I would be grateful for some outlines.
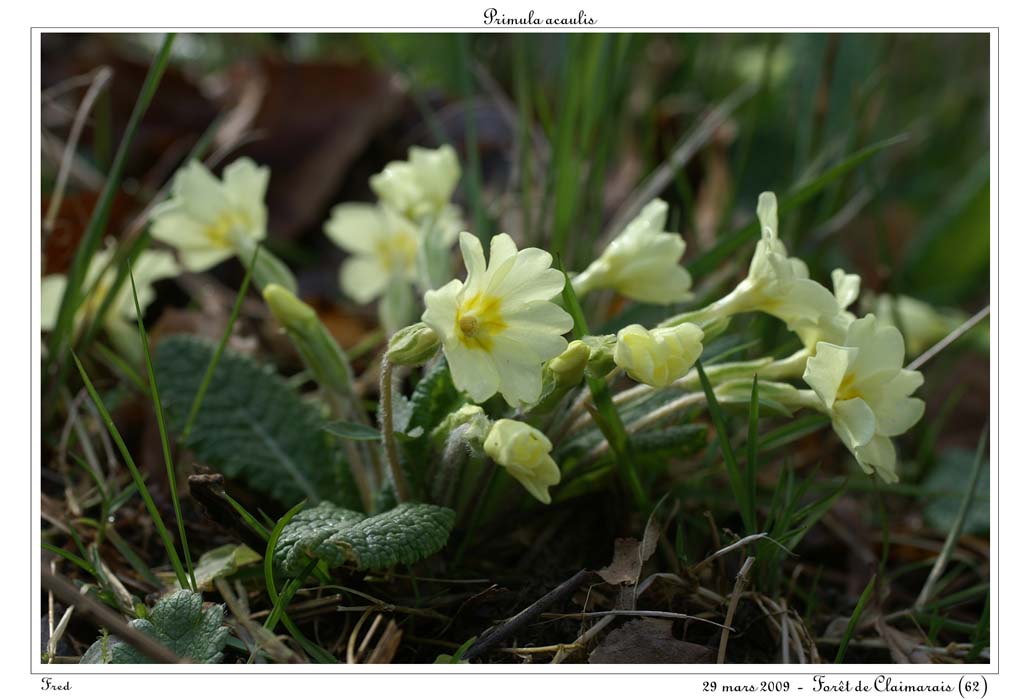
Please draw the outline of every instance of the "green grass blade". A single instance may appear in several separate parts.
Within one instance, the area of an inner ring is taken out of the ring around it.
[[[82,558],[75,554],[57,546],[43,541],[41,545],[43,549],[62,557],[80,568],[95,578],[97,578],[97,573],[93,566]]]
[[[834,182],[881,151],[906,140],[907,135],[900,135],[872,144],[852,154],[820,175],[806,182],[795,185],[779,202],[778,210],[780,218],[810,199]],[[751,222],[735,231],[720,237],[717,242],[686,265],[694,278],[712,271],[737,249],[749,241],[755,240],[759,230],[759,225],[755,217]]]
[[[465,164],[464,173],[465,187],[472,211],[475,235],[484,242],[489,240],[492,234],[488,229],[489,224],[482,200],[481,168],[479,158],[478,136],[476,127],[477,117],[474,113],[467,115],[465,123]],[[468,35],[464,33],[454,34],[457,61],[459,66],[459,78],[462,95],[466,103],[466,109],[471,109],[475,106],[472,101],[474,97],[472,81],[473,69],[470,53]]]
[[[985,447],[988,435],[988,424],[983,430],[978,445],[973,470],[956,518],[949,532],[942,549],[934,564],[932,569],[913,607],[917,610],[923,609],[929,601],[935,591],[936,585],[952,556],[958,540],[963,530],[979,479],[983,470]]]
[[[703,368],[702,363],[698,360],[695,365],[708,405],[711,418],[719,438],[720,447],[725,463],[731,489],[741,513],[742,518],[749,534],[755,532],[756,523],[751,523],[751,518],[753,509],[749,503],[749,495],[739,468],[728,434],[724,417],[716,398],[710,382]]]
[[[847,648],[853,635],[861,616],[874,588],[877,576],[873,575],[860,597],[841,640],[840,646],[834,661],[835,665],[843,662]]]
[[[757,532],[757,515],[756,510],[757,490],[758,448],[759,443],[758,426],[760,406],[758,382],[756,373],[753,380],[751,399],[749,407],[747,448],[746,453],[747,458],[744,485],[748,498],[747,504],[748,510],[744,518],[749,531]]]
[[[645,515],[651,512],[652,506],[629,453],[629,443],[624,424],[615,406],[605,379],[587,376],[587,382],[595,403],[596,411],[591,411],[598,427],[610,445],[619,476],[630,493],[638,510]],[[589,333],[582,309],[574,292],[571,282],[559,260],[557,265],[564,275],[566,283],[562,293],[563,303],[573,319],[573,334],[577,339]]]
[[[180,541],[192,590],[197,591],[196,579],[193,568],[178,495],[175,467],[171,454],[166,425],[152,361],[148,337],[143,324],[143,318],[133,274],[130,268],[129,277],[136,315],[138,331],[145,361],[150,391],[159,432],[164,462]]]
[[[977,661],[980,654],[985,647],[989,642],[989,621],[990,599],[987,591],[987,595],[984,605],[982,614],[977,624],[974,632],[971,638],[971,646],[965,658],[966,663],[971,663]]]
[[[67,338],[72,329],[74,316],[82,298],[81,289],[89,264],[100,244],[103,233],[106,229],[115,195],[120,185],[127,154],[140,124],[156,91],[168,62],[175,33],[168,33],[165,38],[150,67],[116,153],[98,202],[92,213],[69,271],[66,289],[62,298],[50,343],[52,361],[62,364],[68,344]],[[43,376],[47,376],[51,361],[47,361]]]
[[[101,417],[112,439],[115,443],[129,470],[136,488],[142,497],[146,508],[158,532],[180,585],[184,589],[189,586],[189,581],[164,522],[127,447],[104,404],[77,355],[72,351],[71,356],[81,376],[85,386]]]
[[[248,290],[253,271],[261,247],[259,243],[255,249],[249,265],[247,266],[244,278],[234,303],[227,325],[209,362],[195,396],[182,432],[183,441],[188,438],[218,364],[240,313],[243,301]]]

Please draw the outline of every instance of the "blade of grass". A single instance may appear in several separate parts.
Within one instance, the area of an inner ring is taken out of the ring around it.
[[[149,339],[143,324],[143,318],[133,274],[130,268],[128,272],[136,315],[138,332],[143,352],[151,396],[158,427],[168,483],[180,541],[192,590],[196,592],[197,586],[179,500],[175,467],[171,454],[170,446],[151,355]]]
[[[116,353],[105,345],[97,342],[94,347],[95,347],[101,359],[118,373],[123,375],[129,383],[143,394],[147,394],[147,386],[133,367]]]
[[[982,613],[971,639],[971,646],[965,658],[966,663],[970,663],[977,660],[981,652],[989,642],[989,616],[990,602],[989,595],[987,594]]]
[[[261,247],[258,243],[246,271],[243,281],[238,292],[225,329],[211,357],[191,406],[182,434],[183,442],[188,438],[218,364],[240,313],[243,301],[248,290],[253,270]]]
[[[57,318],[50,342],[50,350],[42,376],[48,376],[52,362],[63,364],[68,346],[67,337],[71,331],[75,313],[83,297],[81,288],[88,266],[100,244],[103,233],[106,229],[115,195],[120,185],[126,159],[137,130],[157,89],[169,60],[171,47],[175,37],[175,33],[168,33],[152,62],[128,122],[97,205],[94,209],[68,273],[67,285],[59,309]]]
[[[913,606],[915,610],[922,610],[929,601],[939,580],[951,558],[963,529],[983,468],[985,447],[989,428],[988,424],[983,430],[978,445],[972,474],[956,518],[948,534],[943,547],[934,564],[926,581]]]
[[[747,502],[749,511],[744,519],[752,533],[757,531],[757,515],[756,511],[757,489],[758,451],[759,442],[758,429],[759,414],[760,408],[758,381],[756,373],[752,385],[752,393],[749,408],[747,445],[746,456],[747,460],[744,478],[744,485],[748,498]]]
[[[860,597],[841,640],[840,645],[834,663],[839,664],[843,662],[848,647],[861,616],[874,588],[877,576],[874,573]]]
[[[338,660],[305,637],[296,626],[285,611],[285,605],[295,592],[290,592],[288,597],[285,596],[287,585],[282,596],[276,588],[274,577],[274,550],[285,527],[293,517],[305,507],[306,500],[297,504],[278,520],[268,536],[268,541],[264,554],[263,571],[266,588],[274,607],[279,610],[279,617],[290,634],[302,645],[306,652],[321,663],[338,663]],[[309,573],[315,570],[319,560],[315,557],[296,580],[297,589]],[[271,629],[267,623],[272,620],[271,615],[265,626]]]
[[[482,201],[482,189],[477,130],[477,115],[474,110],[474,99],[472,79],[473,73],[470,54],[468,34],[458,32],[454,37],[462,96],[465,102],[466,113],[465,128],[465,166],[464,171],[465,187],[472,211],[475,234],[484,242],[490,238],[487,218]]]
[[[779,213],[781,217],[809,200],[833,182],[885,149],[907,140],[907,134],[902,134],[870,145],[854,153],[812,180],[795,185],[779,202]],[[686,265],[688,269],[694,277],[711,272],[737,249],[757,235],[759,231],[759,225],[756,219],[733,232],[720,237],[716,243]]]
[[[107,429],[122,456],[131,475],[136,488],[142,497],[147,510],[158,532],[180,585],[184,589],[189,586],[189,581],[164,522],[124,441],[77,355],[72,351],[71,356],[81,376],[85,386]]]
[[[628,450],[628,439],[624,425],[615,407],[608,385],[604,379],[587,376],[587,382],[595,403],[596,409],[590,412],[609,445],[614,456],[618,474],[640,513],[649,514],[653,508],[640,480]],[[569,277],[558,259],[557,266],[564,274],[566,283],[562,293],[564,303],[573,320],[573,333],[576,338],[580,338],[589,333],[581,307],[575,294]]]
[[[711,385],[700,361],[697,361],[695,366],[707,401],[711,418],[719,438],[719,442],[725,463],[731,489],[739,508],[745,527],[749,533],[757,532],[753,509],[750,504],[749,493],[746,487],[733,451],[726,427],[724,416],[718,403]]]
[[[84,559],[75,554],[57,546],[46,542],[41,543],[42,548],[63,558],[74,564],[97,579],[97,573],[93,566]]]

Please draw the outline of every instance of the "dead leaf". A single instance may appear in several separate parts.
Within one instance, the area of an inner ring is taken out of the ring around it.
[[[644,663],[694,664],[715,662],[715,651],[709,647],[679,640],[672,636],[672,621],[652,618],[644,618],[631,621],[608,634],[597,648],[591,654],[588,662],[592,664],[611,663],[638,664]]]
[[[611,585],[628,584],[635,584],[638,580],[642,564],[640,542],[634,538],[617,538],[615,543],[612,563],[596,572],[606,582]]]

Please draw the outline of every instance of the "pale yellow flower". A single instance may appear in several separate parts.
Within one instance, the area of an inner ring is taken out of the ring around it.
[[[834,429],[866,473],[876,472],[885,482],[897,482],[895,449],[890,438],[904,433],[920,420],[924,412],[924,401],[909,396],[924,382],[920,372],[903,369],[904,345],[902,336],[894,326],[879,323],[874,315],[868,315],[850,324],[842,345],[817,342],[815,355],[808,359],[803,378],[818,396],[826,413],[831,416]]]
[[[852,312],[846,310],[857,298],[860,292],[860,275],[850,274],[837,267],[832,273],[834,296],[837,306],[833,313],[819,317],[815,322],[800,320],[795,322],[793,328],[809,352],[813,352],[817,343],[823,341],[835,344],[843,344],[847,330],[856,317]]]
[[[118,270],[109,264],[115,254],[112,246],[96,252],[88,266],[82,288],[86,294],[75,313],[74,324],[75,333],[80,332],[100,311],[104,301],[117,279]],[[155,297],[153,284],[158,280],[178,275],[180,271],[171,252],[146,250],[139,254],[133,267],[133,272],[140,309],[145,310]],[[112,338],[121,342],[132,339],[137,332],[134,324],[136,313],[130,280],[126,277],[106,311],[102,325]],[[62,274],[44,276],[41,283],[41,328],[45,331],[52,330],[56,322],[60,304],[67,286],[67,278]]]
[[[417,259],[421,236],[418,227],[389,207],[352,203],[335,206],[325,227],[325,232],[332,241],[351,254],[340,269],[340,284],[345,293],[359,303],[367,303],[381,296],[386,290],[391,280],[402,279],[413,283],[417,278]]]
[[[371,188],[382,202],[416,222],[427,216],[435,216],[450,220],[454,218],[453,212],[449,210],[449,202],[460,177],[460,167],[455,150],[448,144],[434,150],[417,147],[410,147],[408,161],[393,161],[370,179]]]
[[[440,337],[456,388],[468,393],[474,402],[481,403],[499,391],[511,406],[530,405],[538,401],[542,390],[542,364],[565,350],[568,341],[562,336],[572,328],[573,322],[568,313],[550,301],[564,287],[564,275],[551,267],[552,255],[537,248],[518,250],[510,236],[503,234],[493,236],[488,267],[480,241],[465,231],[460,237],[460,245],[468,275],[464,282],[455,279],[437,290],[426,292],[423,320]]]
[[[255,241],[265,238],[267,214],[264,199],[270,174],[268,167],[258,167],[250,158],[242,158],[225,167],[221,181],[197,160],[191,161],[177,172],[172,183],[170,198],[156,206],[151,215],[151,232],[155,239],[165,242],[177,250],[183,266],[190,271],[205,270],[241,252],[246,258]]]
[[[668,304],[683,301],[690,298],[691,277],[687,270],[680,265],[679,261],[686,249],[686,243],[679,234],[664,231],[669,206],[661,199],[655,199],[645,206],[643,210],[585,271],[575,277],[573,284],[577,295],[596,289],[612,289],[628,298],[647,303]]]
[[[691,323],[683,323],[673,327],[649,330],[638,324],[627,326],[619,331],[614,352],[614,362],[636,381],[656,387],[665,387],[686,374],[693,366],[703,349],[704,330]]]
[[[908,355],[913,356],[919,355],[959,326],[967,319],[966,315],[958,311],[948,309],[940,310],[923,301],[908,296],[883,294],[874,299],[874,309],[876,316],[884,322],[898,327],[904,336]]]
[[[552,444],[544,434],[532,426],[519,421],[508,419],[500,419],[494,423],[484,443],[484,448],[487,454],[513,477],[535,498],[545,504],[549,504],[551,500],[548,488],[560,482],[561,472],[550,455]]]
[[[785,246],[778,237],[777,201],[774,193],[766,192],[759,196],[757,213],[761,226],[761,238],[758,242],[746,277],[733,292],[716,304],[725,312],[736,313],[751,311],[762,311],[783,320],[794,331],[816,325],[824,319],[833,317],[839,311],[839,305],[833,293],[810,278],[808,268],[802,260],[788,256]]]

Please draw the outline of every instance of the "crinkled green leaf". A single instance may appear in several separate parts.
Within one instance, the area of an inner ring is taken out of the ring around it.
[[[322,430],[325,421],[315,406],[305,401],[268,366],[264,366],[243,355],[226,350],[218,364],[191,431],[185,443],[201,462],[234,478],[242,479],[251,487],[274,498],[284,505],[290,505],[306,498],[314,504],[324,498],[358,509],[360,502],[352,476],[334,437]],[[155,357],[155,368],[160,394],[173,428],[181,432],[214,349],[213,343],[189,336],[172,336],[158,345]]]
[[[426,504],[403,503],[388,511],[369,517],[359,512],[338,507],[327,501],[298,513],[284,528],[276,545],[273,558],[276,565],[287,576],[297,576],[311,557],[319,557],[331,567],[352,563],[359,569],[382,569],[399,563],[410,564],[436,553],[446,544],[455,519],[455,513],[447,508]]]
[[[223,605],[215,605],[204,609],[202,595],[188,591],[178,591],[161,599],[150,612],[148,618],[130,621],[130,626],[154,637],[180,657],[201,663],[219,663],[223,657],[222,652],[229,634],[229,628],[223,625],[224,613]],[[88,664],[142,664],[154,662],[130,645],[115,636],[104,636],[93,643],[82,657],[79,663]]]

